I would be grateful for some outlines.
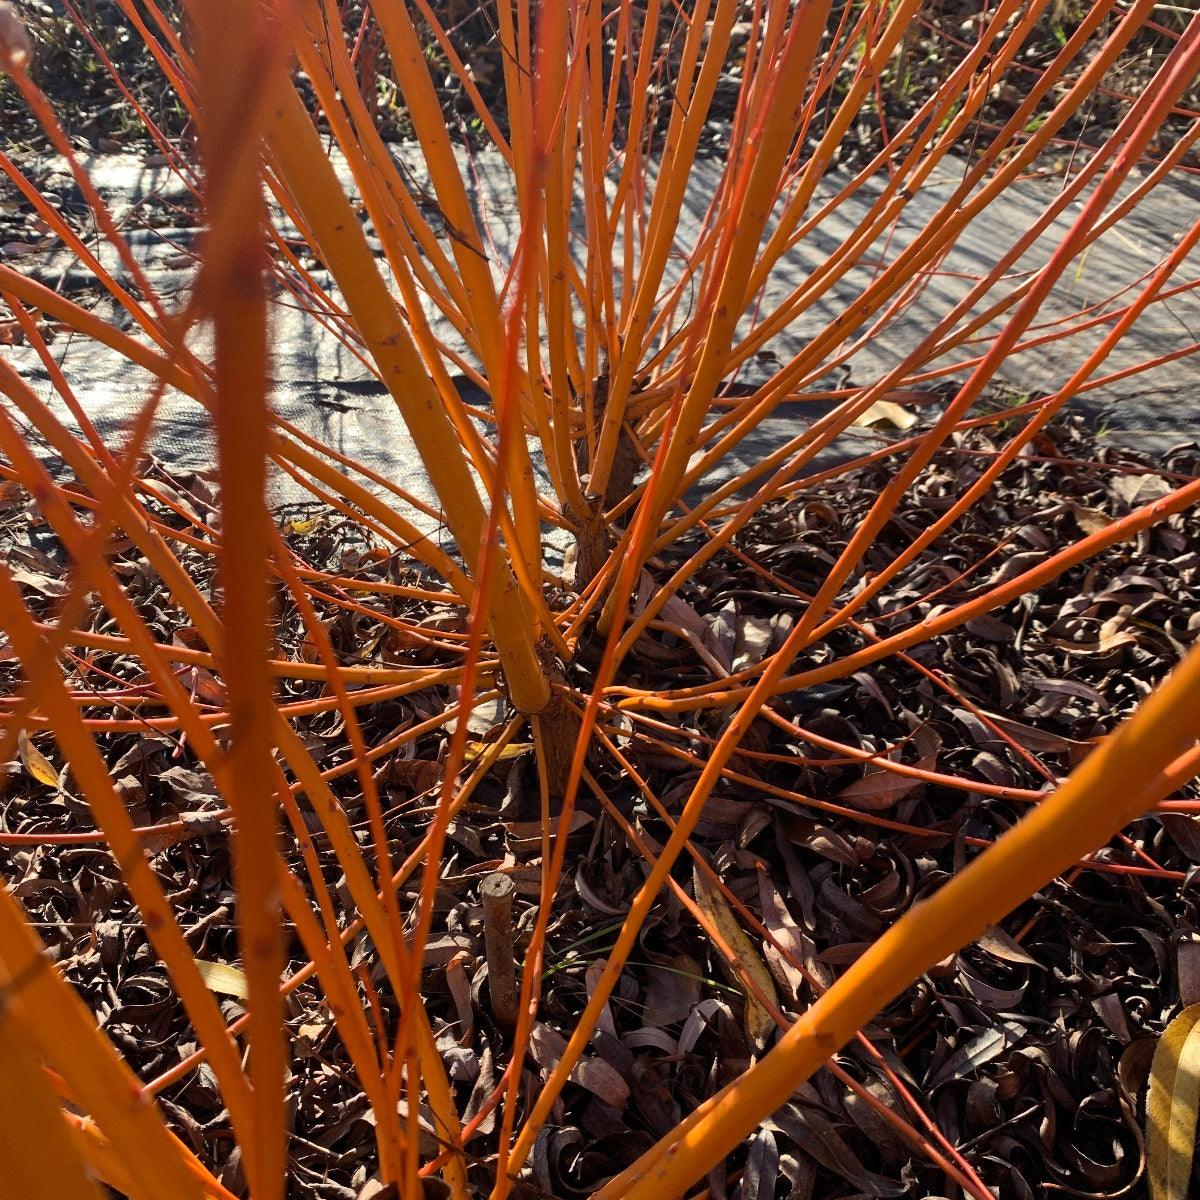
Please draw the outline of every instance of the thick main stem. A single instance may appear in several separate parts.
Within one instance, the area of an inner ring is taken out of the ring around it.
[[[292,192],[380,370],[382,380],[400,408],[431,482],[443,504],[448,524],[468,566],[474,568],[482,542],[484,510],[459,441],[371,251],[353,209],[295,90],[289,88],[277,108],[268,140],[274,164]],[[538,714],[550,703],[550,681],[536,652],[531,622],[510,567],[505,559],[488,603],[488,625],[504,668],[509,692],[516,707],[526,715]]]
[[[592,582],[609,558],[612,550],[606,513],[628,497],[633,485],[640,459],[633,436],[627,423],[623,422],[619,427],[615,452],[605,480],[602,495],[588,493],[589,511],[582,515],[581,527],[576,539],[576,555],[573,584],[576,591],[581,592]],[[608,377],[604,372],[595,384],[598,435],[608,408]],[[579,449],[581,454],[586,448],[581,444]]]

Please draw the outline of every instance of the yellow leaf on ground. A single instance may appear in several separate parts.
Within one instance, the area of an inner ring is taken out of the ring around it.
[[[533,743],[522,742],[518,743],[511,743],[502,749],[496,759],[501,762],[512,760],[533,749]],[[464,760],[469,762],[478,759],[489,749],[489,743],[478,741],[469,741],[464,751]]]
[[[1151,1200],[1184,1200],[1188,1198],[1200,1095],[1200,1003],[1184,1009],[1164,1030],[1154,1054],[1150,1076],[1146,1115],[1147,1131],[1146,1147]]]
[[[776,1005],[777,993],[773,978],[756,946],[743,928],[719,890],[700,872],[694,868],[693,877],[695,895],[699,907],[712,922],[737,961],[771,1003]],[[763,1047],[769,1034],[776,1026],[775,1020],[753,993],[745,987],[735,973],[729,970],[722,956],[722,965],[733,980],[742,987],[746,998],[746,1029],[752,1044],[757,1050]]]
[[[313,532],[322,523],[319,517],[311,518],[293,518],[284,524],[284,534],[304,535]]]
[[[18,750],[23,765],[30,776],[44,785],[57,788],[59,780],[58,773],[50,762],[33,744],[23,729],[18,735]]]
[[[197,959],[195,961],[204,982],[211,991],[243,1000],[248,999],[248,983],[243,971],[227,964],[211,962]]]
[[[906,430],[916,423],[917,417],[907,409],[891,401],[881,399],[872,404],[869,408],[853,421],[853,425],[860,427],[868,427],[880,424],[889,424],[900,430]]]

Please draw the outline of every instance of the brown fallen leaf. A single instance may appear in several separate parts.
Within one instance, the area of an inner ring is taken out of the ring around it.
[[[579,1084],[608,1104],[620,1110],[629,1102],[630,1088],[615,1067],[600,1057],[586,1055],[580,1058],[570,1076],[572,1082]],[[530,1033],[530,1053],[539,1066],[549,1070],[560,1061],[567,1044],[563,1036],[546,1024],[540,1022],[534,1025]]]

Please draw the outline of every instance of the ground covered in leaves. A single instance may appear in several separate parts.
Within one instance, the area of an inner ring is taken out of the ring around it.
[[[724,929],[733,908],[745,906],[736,951],[773,1006],[794,1015],[900,914],[1016,821],[1037,793],[1134,707],[1200,632],[1200,516],[1186,512],[1074,569],[1035,595],[849,677],[777,699],[778,722],[759,721],[706,810],[692,846],[728,890],[722,894],[685,858],[674,879]],[[837,1058],[858,1093],[823,1070],[707,1181],[713,1196],[749,1200],[957,1195],[922,1149],[878,1114],[872,1098],[922,1128],[893,1085],[897,1079],[1002,1200],[1049,1195],[1146,1197],[1140,1107],[1154,1039],[1179,1007],[1200,1000],[1200,930],[1191,877],[1200,859],[1200,822],[1180,814],[1144,817],[1081,870],[1053,883],[981,940],[924,976]],[[676,892],[658,900],[586,1058],[535,1148],[526,1195],[580,1198],[632,1159],[771,1045],[775,1023],[731,974]],[[35,728],[0,778],[0,871],[105,1030],[143,1079],[156,1077],[194,1049],[191,1032],[102,845],[86,843],[94,824],[51,738]],[[798,666],[820,665],[973,595],[1200,471],[1200,449],[1189,445],[1152,462],[1060,423],[1004,474],[1001,484],[862,615],[862,631],[834,634]],[[625,662],[621,683],[662,688],[697,685],[753,662],[779,643],[892,469],[885,461],[768,510],[690,583]],[[489,1016],[478,884],[497,868],[517,880],[517,961],[535,915],[541,845],[528,752],[501,762],[451,828],[423,983],[427,1005],[464,1114],[476,1113],[503,1073],[509,1042]],[[589,766],[611,809],[586,793],[572,824],[565,875],[554,901],[541,1007],[523,1082],[529,1096],[555,1061],[647,867],[628,830],[653,849],[668,838],[667,822],[614,759],[598,750]],[[237,965],[228,832],[212,782],[173,733],[148,727],[98,738],[137,824],[166,826],[146,844],[198,960]],[[291,994],[291,1195],[298,1200],[354,1200],[373,1174],[373,1119],[315,988],[306,984]],[[457,608],[367,595],[367,612],[322,606],[335,644],[347,662],[453,664],[464,626]],[[611,738],[670,816],[677,813],[729,712],[715,709],[643,722],[610,716]],[[1000,443],[985,430],[959,436],[937,458],[878,541],[867,567],[881,567],[976,478]],[[403,859],[427,829],[447,736],[439,729],[376,762],[394,860]],[[51,617],[68,575],[64,557],[26,495],[8,484],[0,517],[5,555],[32,607]],[[161,1095],[179,1135],[237,1192],[245,1182],[210,1071],[203,1065]],[[291,545],[310,565],[397,582],[413,578],[334,514],[280,514]],[[115,569],[161,641],[192,638],[157,577],[129,546],[115,546]],[[454,697],[437,689],[362,709],[368,744],[378,744],[445,710]],[[167,524],[211,526],[216,497],[206,480],[158,475]],[[103,692],[144,682],[135,659],[92,652],[64,662],[75,687]],[[296,722],[323,768],[348,761],[342,718],[330,710]],[[854,757],[863,751],[978,782],[978,791],[888,774]],[[498,1127],[485,1118],[467,1146],[484,1195]],[[280,653],[312,659],[293,607],[281,606]],[[349,772],[334,784],[370,852],[360,790]],[[354,918],[352,900],[313,822],[342,923]],[[221,680],[196,667],[187,676],[199,704],[222,707]],[[382,977],[369,941],[353,944],[366,998]],[[230,1021],[241,1014],[236,985],[216,970],[212,981]],[[185,548],[184,561],[206,588],[214,587],[212,558]],[[281,687],[280,704],[322,695],[319,683]],[[12,696],[21,684],[16,663],[0,661],[0,690]],[[487,708],[474,721],[481,741],[506,715]],[[653,567],[659,582],[696,539]],[[44,834],[84,835],[73,844],[35,844]],[[395,1000],[383,991],[378,1008],[394,1023]],[[588,686],[586,649],[572,681]],[[97,604],[91,626],[112,630]],[[293,970],[305,960],[289,939]]]

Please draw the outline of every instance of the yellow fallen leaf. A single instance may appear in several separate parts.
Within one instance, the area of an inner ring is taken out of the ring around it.
[[[776,1005],[778,996],[773,978],[754,943],[744,930],[722,895],[709,881],[707,877],[694,868],[693,873],[694,890],[698,906],[712,922],[737,961],[754,982],[765,997]],[[733,982],[742,987],[746,1000],[745,1022],[747,1033],[755,1049],[762,1049],[770,1032],[776,1027],[776,1022],[764,1006],[729,967],[722,955],[722,966]]]
[[[854,426],[867,427],[880,424],[889,424],[901,430],[906,430],[916,423],[917,419],[909,410],[891,401],[881,399],[874,403],[852,422]]]
[[[1165,1029],[1155,1050],[1151,1069],[1146,1110],[1146,1147],[1151,1200],[1184,1200],[1188,1198],[1200,1095],[1200,1003],[1185,1008]]]
[[[46,757],[40,753],[22,729],[18,736],[18,752],[27,773],[37,781],[47,786],[57,788],[59,783],[58,773]]]
[[[501,750],[496,761],[506,761],[514,759],[533,749],[533,743],[511,743]],[[466,761],[472,761],[483,755],[489,749],[489,743],[477,741],[469,741],[463,754]]]
[[[196,959],[196,965],[206,986],[213,992],[243,1000],[248,999],[248,982],[243,972],[238,968],[225,964]]]

